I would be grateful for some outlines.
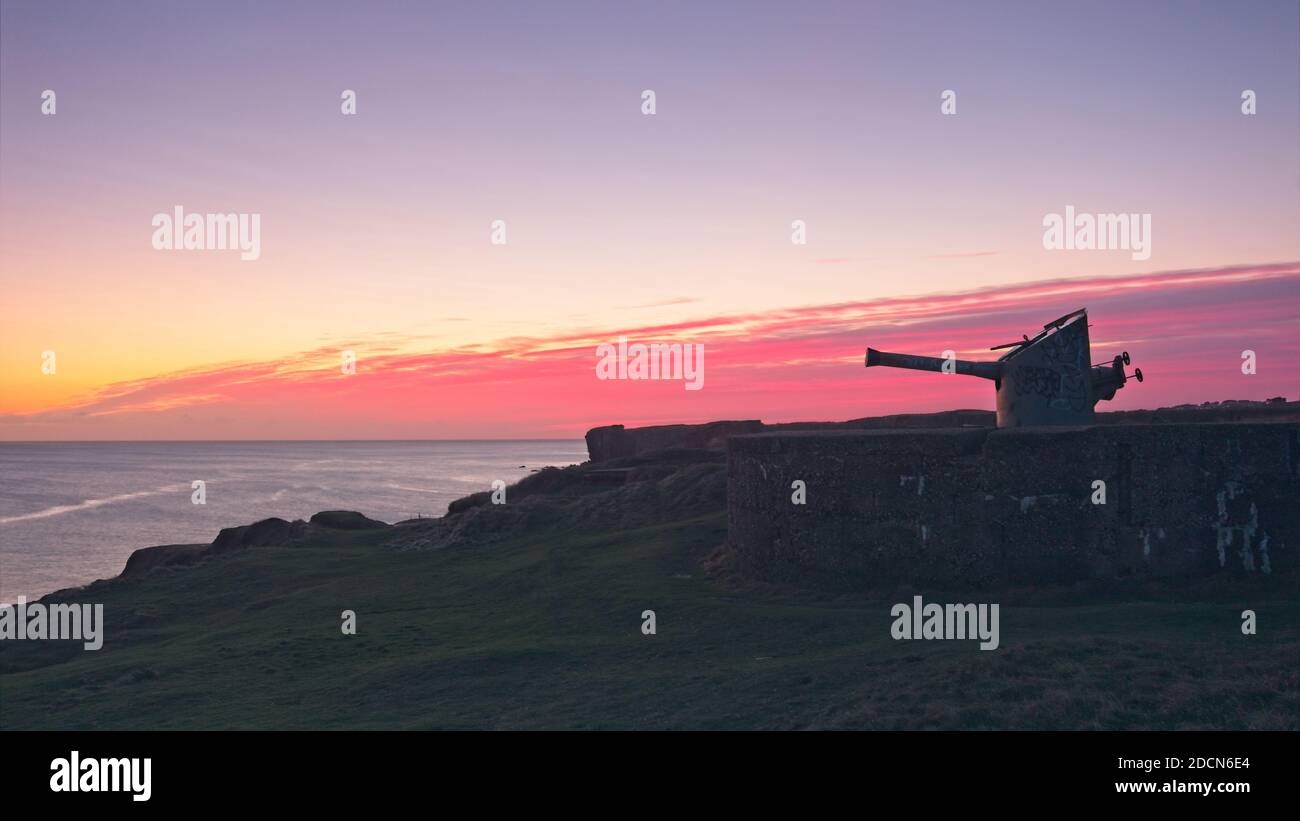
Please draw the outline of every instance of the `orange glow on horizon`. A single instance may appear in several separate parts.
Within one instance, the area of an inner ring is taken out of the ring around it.
[[[1149,377],[1103,408],[1151,407],[1186,402],[1285,395],[1299,382],[1300,262],[1100,279],[1043,281],[961,292],[690,318],[619,329],[585,329],[534,337],[512,337],[481,345],[430,346],[427,339],[389,334],[301,351],[276,358],[219,363],[140,376],[146,361],[85,373],[61,357],[57,376],[26,375],[5,385],[0,434],[4,439],[509,438],[576,436],[598,423],[657,424],[749,417],[767,421],[834,420],[880,414],[992,406],[992,392],[978,380],[937,381],[925,374],[863,371],[861,357],[866,346],[923,353],[952,349],[969,358],[992,358],[988,346],[1008,341],[1077,306],[1090,308],[1096,360],[1127,348]],[[705,389],[685,392],[680,382],[603,381],[594,378],[595,346],[621,337],[636,341],[701,343],[705,351]],[[1255,349],[1262,364],[1258,375],[1240,374],[1240,351]],[[344,375],[339,365],[342,350],[356,351],[356,374]]]

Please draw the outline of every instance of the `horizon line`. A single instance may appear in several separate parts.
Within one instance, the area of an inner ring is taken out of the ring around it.
[[[539,437],[493,438],[370,438],[354,439],[287,438],[271,439],[58,439],[48,440],[20,440],[0,439],[0,445],[77,444],[169,444],[308,443],[442,443],[533,442],[585,442],[585,435],[574,438]],[[938,411],[904,411],[838,420],[798,420],[790,422],[766,422],[761,419],[722,418],[699,422],[669,422],[625,428],[631,430],[641,428],[705,425],[729,421],[757,421],[762,425],[819,424],[839,425],[861,420],[905,416],[929,416],[950,413],[973,412],[997,413],[991,408],[951,408]],[[1277,404],[1276,399],[1283,399],[1282,404],[1300,403],[1300,398],[1293,400],[1283,396],[1264,399],[1224,399],[1182,403],[1157,407],[1146,407],[1097,411],[1097,415],[1150,412],[1232,403],[1266,405]],[[624,423],[609,423],[588,428],[588,432],[598,428],[616,426]]]
[[[475,438],[453,439],[372,438],[368,439],[269,439],[80,439],[20,440],[0,439],[0,445],[7,444],[133,444],[178,443],[188,444],[223,443],[363,443],[386,442],[400,443],[453,442],[569,442],[581,440],[570,438],[547,438],[525,437],[523,438]]]

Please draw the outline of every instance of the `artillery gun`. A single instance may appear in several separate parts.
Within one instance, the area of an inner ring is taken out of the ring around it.
[[[1032,339],[1026,335],[1020,341],[994,346],[989,350],[1008,350],[995,361],[970,361],[884,352],[867,348],[865,367],[881,366],[961,374],[992,380],[996,389],[997,423],[998,428],[1062,425],[1084,425],[1093,423],[1095,403],[1112,398],[1131,376],[1124,371],[1131,361],[1127,351],[1117,355],[1107,364],[1091,365],[1087,313],[1084,307],[1046,324]],[[1143,382],[1142,370],[1136,368],[1131,377]]]

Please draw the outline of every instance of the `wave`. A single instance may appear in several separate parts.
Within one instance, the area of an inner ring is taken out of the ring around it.
[[[406,485],[393,482],[386,482],[382,486],[389,489],[399,490],[429,494],[442,494],[455,492],[445,487],[425,487]]]
[[[140,491],[98,499],[89,499],[76,504],[57,506],[30,513],[6,517],[0,517],[0,525],[9,524],[24,521],[51,517],[82,510],[91,509],[123,501],[174,492],[190,487],[185,484],[176,484],[157,488],[153,490]]]

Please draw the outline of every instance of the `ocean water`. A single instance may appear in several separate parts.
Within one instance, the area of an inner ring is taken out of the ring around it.
[[[588,457],[582,440],[515,441],[87,443],[0,443],[0,602],[12,602],[21,594],[30,600],[59,589],[117,575],[134,549],[161,544],[210,542],[221,529],[273,516],[291,520],[329,509],[352,509],[384,522],[444,514],[450,501],[490,487],[495,478],[511,483],[544,466],[575,464]],[[192,504],[193,480],[206,482],[206,505]]]

